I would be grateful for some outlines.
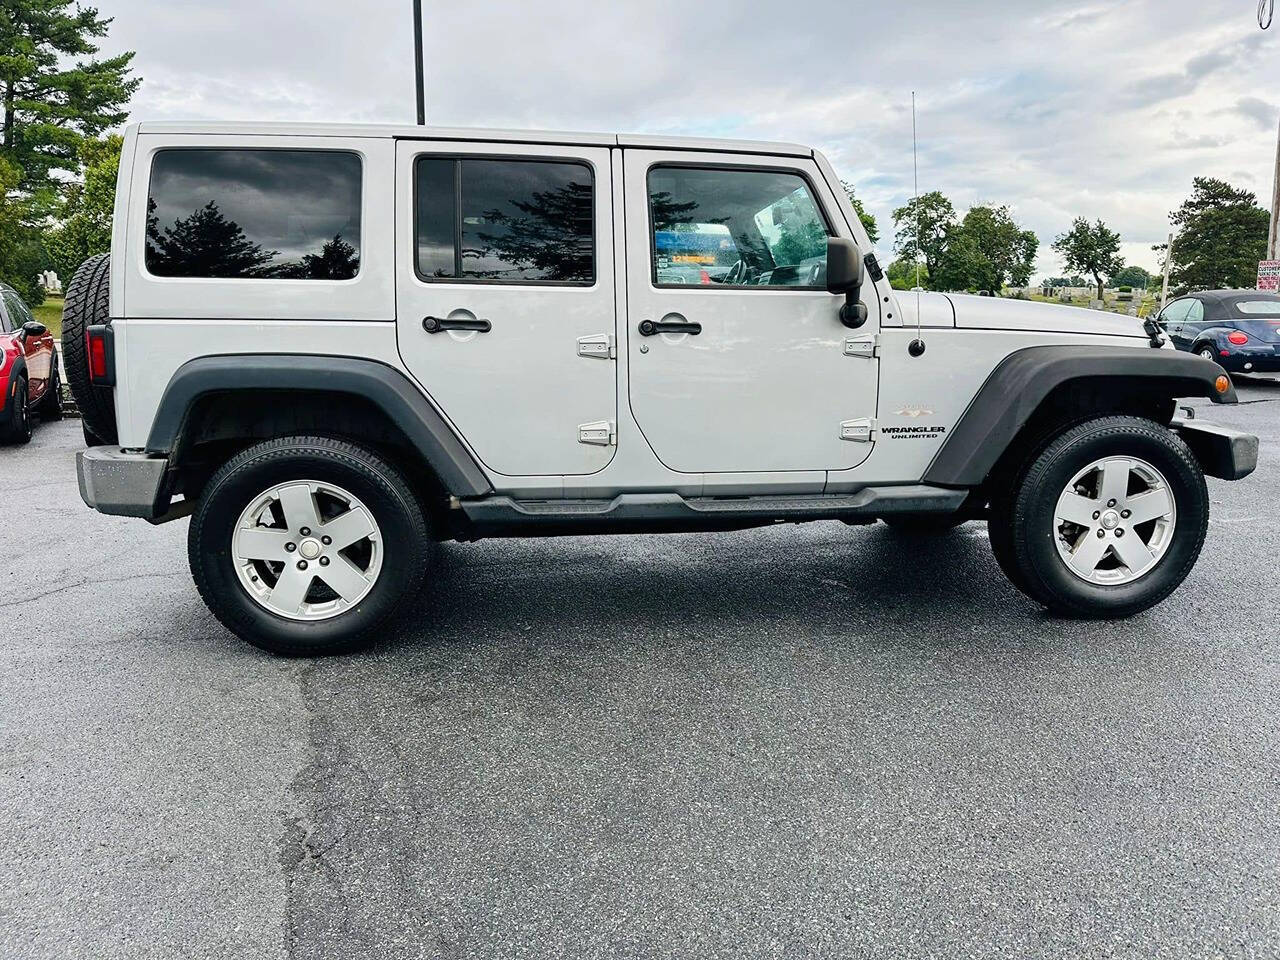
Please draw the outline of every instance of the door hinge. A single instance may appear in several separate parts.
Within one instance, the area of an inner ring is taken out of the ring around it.
[[[879,355],[878,335],[871,337],[847,338],[844,341],[843,354],[850,357],[873,358]]]
[[[877,422],[873,419],[861,418],[845,421],[840,424],[840,439],[848,441],[861,442],[873,442]]]
[[[605,446],[616,445],[616,430],[614,421],[602,420],[578,425],[578,443]]]
[[[615,337],[611,334],[598,334],[579,338],[577,342],[577,355],[583,357],[605,359],[611,359],[616,358],[616,352]]]

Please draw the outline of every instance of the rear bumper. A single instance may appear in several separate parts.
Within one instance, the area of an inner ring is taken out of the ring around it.
[[[1280,372],[1280,355],[1270,351],[1260,352],[1233,352],[1226,356],[1218,355],[1214,360],[1226,370],[1233,373],[1268,372]]]
[[[1211,423],[1175,418],[1170,427],[1189,445],[1207,475],[1227,480],[1239,480],[1251,474],[1257,466],[1259,443],[1258,437]]]
[[[104,514],[154,519],[165,512],[168,503],[161,504],[167,458],[153,457],[140,452],[126,452],[121,447],[92,447],[77,454],[77,468],[80,494],[86,505]]]

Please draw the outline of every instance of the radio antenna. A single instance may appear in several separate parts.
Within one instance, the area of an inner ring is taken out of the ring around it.
[[[917,302],[916,327],[916,337],[909,345],[908,349],[910,356],[919,357],[925,352],[925,344],[921,336],[921,293],[920,260],[922,253],[922,228],[918,176],[918,156],[915,91],[911,92],[913,164],[913,184],[917,234],[917,244],[915,250],[915,294]]]

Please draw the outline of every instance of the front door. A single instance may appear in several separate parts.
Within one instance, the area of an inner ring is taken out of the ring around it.
[[[825,254],[828,235],[851,236],[815,163],[809,158],[728,157],[689,152],[625,150],[628,310],[627,325],[630,403],[639,426],[660,461],[680,472],[755,472],[841,470],[859,465],[871,451],[870,423],[876,412],[878,362],[872,352],[880,318],[875,293],[869,282],[863,287],[871,318],[856,332],[841,325],[838,315],[843,300],[825,290]]]
[[[616,414],[616,375],[610,347],[615,327],[611,170],[609,149],[403,141],[397,145],[397,334],[401,359],[480,459],[492,472],[512,476],[591,474],[604,468],[612,457]]]

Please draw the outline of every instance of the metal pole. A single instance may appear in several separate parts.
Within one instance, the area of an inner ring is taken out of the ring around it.
[[[425,125],[425,102],[422,27],[422,0],[413,0],[415,59],[416,89],[417,125]]]
[[[1278,130],[1275,173],[1267,254],[1267,260],[1277,260],[1277,247],[1280,231],[1280,128]]]
[[[1163,275],[1163,282],[1160,311],[1166,306],[1168,298],[1168,290],[1174,234],[1170,233],[1168,239]]]

